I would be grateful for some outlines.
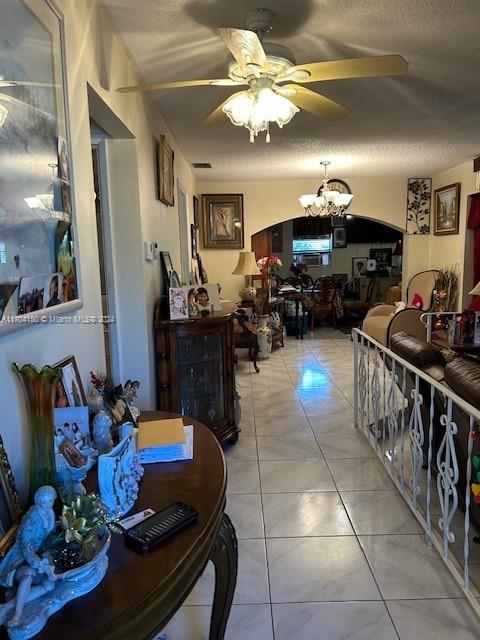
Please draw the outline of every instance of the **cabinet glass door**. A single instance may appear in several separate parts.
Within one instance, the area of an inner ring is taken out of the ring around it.
[[[202,336],[177,337],[177,345],[179,393],[179,412],[183,415],[189,415],[208,425],[216,423],[225,417],[224,369],[223,340],[223,334],[214,334]]]

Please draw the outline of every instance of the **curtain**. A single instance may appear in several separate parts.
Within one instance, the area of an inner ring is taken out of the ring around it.
[[[480,281],[480,193],[472,195],[470,206],[468,221],[468,228],[474,231],[474,244],[473,267],[473,287]],[[472,302],[471,308],[480,309],[480,296],[474,296]]]

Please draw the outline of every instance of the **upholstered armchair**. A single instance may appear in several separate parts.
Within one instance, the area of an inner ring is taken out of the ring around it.
[[[406,300],[407,307],[397,313],[395,305],[385,304],[380,304],[371,308],[368,312],[362,324],[362,329],[365,333],[384,345],[388,347],[391,336],[398,332],[403,331],[422,340],[426,341],[426,327],[420,318],[423,313],[432,309],[433,303],[433,296],[438,270],[428,270],[419,273],[412,277],[407,287]],[[419,306],[413,306],[413,302],[417,302]]]

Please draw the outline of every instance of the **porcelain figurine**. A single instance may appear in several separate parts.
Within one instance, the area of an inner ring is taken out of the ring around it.
[[[55,530],[55,515],[53,509],[53,505],[57,495],[55,489],[48,485],[44,485],[37,490],[34,497],[34,504],[24,517],[19,527],[15,543],[5,556],[0,564],[0,584],[8,588],[7,595],[7,602],[0,605],[0,620],[10,628],[22,625],[24,608],[26,604],[54,590],[56,578],[53,565],[46,559],[40,556],[39,552],[45,539]]]
[[[109,518],[114,519],[122,516],[132,508],[137,498],[139,489],[140,469],[143,474],[143,468],[139,465],[135,448],[134,438],[133,434],[126,437],[108,453],[100,456],[98,460],[98,482],[100,493],[100,498],[108,513]]]
[[[104,411],[100,410],[95,417],[93,421],[93,426],[94,446],[100,454],[108,453],[113,447],[113,442],[110,429],[112,425],[112,420],[108,414]]]

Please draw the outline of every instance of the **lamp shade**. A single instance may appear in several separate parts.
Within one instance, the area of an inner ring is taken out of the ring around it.
[[[257,275],[261,273],[258,267],[256,262],[255,253],[250,251],[240,251],[237,264],[232,274],[237,275]]]
[[[470,296],[471,295],[480,295],[480,283],[479,281],[471,291],[469,291]]]

